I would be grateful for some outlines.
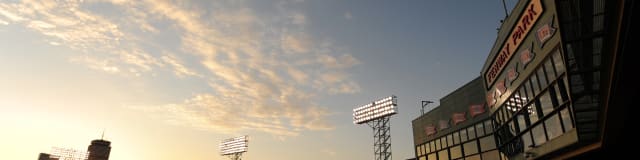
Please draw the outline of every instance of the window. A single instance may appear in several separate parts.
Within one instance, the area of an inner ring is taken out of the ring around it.
[[[453,140],[454,144],[459,144],[460,142],[460,137],[458,132],[454,132],[453,135]]]
[[[547,76],[548,80],[551,81],[556,79],[557,78],[557,74],[556,76],[554,69],[553,71],[553,67],[552,60],[551,59],[547,59],[546,61],[545,59],[545,69]]]
[[[466,157],[465,160],[480,160],[480,155],[473,155],[475,156]]]
[[[476,126],[476,132],[478,133],[476,133],[478,137],[483,136],[485,133],[484,126],[483,128],[483,123],[481,122],[482,123],[478,123]]]
[[[542,111],[544,115],[545,116],[549,114],[549,113],[553,111],[553,105],[550,98],[549,92],[544,92],[540,97],[539,101],[540,101]]]
[[[474,126],[470,126],[472,127],[467,128],[469,139],[473,139],[477,137],[476,136]]]
[[[533,127],[532,131],[534,143],[537,146],[542,144],[546,142],[546,137],[542,123]]]
[[[536,100],[535,102],[537,103],[530,104],[527,108],[531,113],[530,113],[528,117],[529,117],[529,122],[532,124],[538,121],[539,117],[538,117],[541,113],[537,112],[539,111],[536,106],[538,103],[539,105],[539,101]]]
[[[444,148],[448,146],[448,143],[446,141],[446,136],[442,136],[444,137],[440,138],[441,140],[442,148]]]
[[[462,157],[462,155],[461,146],[459,145],[452,147],[450,149],[451,158],[454,159]]]
[[[558,114],[554,114],[554,115],[549,118],[550,119],[545,120],[545,125],[547,133],[548,138],[551,139],[552,139],[559,136],[563,134],[562,127],[560,123],[559,117]]]
[[[418,147],[417,145],[416,149],[416,153],[418,156],[422,155],[422,153],[419,145]]]
[[[501,157],[499,157],[499,153],[498,150],[494,150],[489,152],[483,153],[482,154],[482,159],[485,160],[497,160]]]
[[[541,89],[546,87],[548,84],[548,83],[545,72],[544,66],[540,66],[540,69],[539,67],[537,71],[538,81],[539,79]]]
[[[449,134],[447,137],[447,142],[448,146],[453,146],[453,140],[452,136],[453,138],[452,134]]]
[[[527,100],[530,101],[534,98],[534,94],[530,83],[527,79],[527,81],[524,81],[524,86],[526,90],[526,92]]]
[[[430,141],[432,142],[429,142],[430,147],[430,151],[433,152],[435,152],[436,148],[435,150],[435,145],[434,141]]]
[[[466,141],[468,140],[467,135],[466,129],[461,129],[460,131],[461,143]]]
[[[521,112],[523,114],[519,114],[517,117],[518,126],[520,130],[520,131],[524,130],[528,127],[525,120],[525,114],[528,114],[526,110]]]
[[[530,78],[530,81],[532,86],[533,94],[534,96],[540,93],[540,87],[538,81],[538,76],[537,78],[536,74],[532,74]]]
[[[529,146],[533,146],[532,140],[530,132],[527,132],[523,134],[521,138],[524,144],[524,150],[527,151],[532,148]]]
[[[431,151],[428,143],[427,143],[424,145],[423,146],[425,149],[425,154],[428,153],[432,152]]]
[[[486,125],[484,125],[486,129],[486,133],[488,134],[492,132],[493,132],[493,126],[491,122],[491,120],[486,121],[483,123]]]
[[[490,150],[497,148],[496,147],[495,141],[493,136],[486,136],[488,137],[481,138],[479,142],[480,142],[480,147],[482,152]]]
[[[467,156],[478,153],[478,148],[476,142],[477,141],[472,141],[467,143],[466,143],[463,145],[464,155]]]
[[[423,157],[419,157],[419,160],[427,160],[425,156],[421,156]]]
[[[440,150],[441,148],[441,146],[440,139],[437,139],[433,142],[435,142],[435,148],[436,150]]]
[[[571,118],[570,111],[570,107],[566,107],[566,108],[560,111],[561,117],[562,117],[562,121],[565,132],[568,131],[573,128],[573,122]]]
[[[554,65],[557,73],[560,74],[565,72],[565,68],[564,63],[563,61],[559,50],[557,50],[553,53],[553,57],[552,57]]]
[[[443,150],[439,152],[438,153],[439,159],[442,160],[448,160],[449,158],[448,154],[448,150],[444,149],[446,150]]]
[[[428,160],[437,160],[437,156],[436,153],[431,153],[433,154],[429,154],[427,157]]]

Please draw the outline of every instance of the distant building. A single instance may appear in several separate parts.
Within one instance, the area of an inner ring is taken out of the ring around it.
[[[40,153],[38,159],[39,160],[59,160],[58,158],[54,158],[52,155],[45,153]]]
[[[88,148],[89,153],[89,157],[88,160],[108,160],[111,148],[110,144],[111,142],[101,139],[97,140],[93,140]]]

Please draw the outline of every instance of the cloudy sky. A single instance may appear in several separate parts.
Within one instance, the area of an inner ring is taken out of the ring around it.
[[[249,149],[244,159],[307,159],[314,160],[337,159],[373,159],[373,137],[369,126],[352,124],[352,109],[391,94],[398,96],[400,113],[392,117],[392,152],[395,159],[405,159],[414,156],[410,121],[419,115],[419,100],[437,100],[479,75],[481,67],[495,39],[500,20],[505,16],[500,0],[478,3],[474,1],[418,0],[397,1],[343,0],[214,0],[210,1],[122,0],[0,0],[0,147],[2,159],[36,159],[39,152],[50,152],[51,147],[63,147],[84,150],[93,139],[99,139],[104,130],[104,139],[112,141],[111,160],[171,159],[220,160],[218,144],[224,139],[242,135],[250,135]]]

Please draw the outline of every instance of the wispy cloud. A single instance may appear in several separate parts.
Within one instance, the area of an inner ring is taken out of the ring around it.
[[[12,3],[0,3],[0,23],[21,25],[45,36],[50,45],[66,46],[82,53],[70,58],[72,62],[85,65],[93,69],[117,75],[133,75],[138,76],[167,70],[181,78],[190,77],[203,79],[206,83],[200,85],[211,88],[212,92],[195,94],[181,102],[165,104],[149,104],[131,105],[127,107],[146,112],[172,124],[190,126],[195,128],[225,133],[253,130],[261,131],[281,136],[295,136],[305,130],[331,130],[334,126],[327,120],[333,113],[327,107],[315,103],[316,97],[324,95],[357,93],[360,89],[347,70],[360,62],[346,50],[326,39],[320,39],[309,34],[306,29],[311,23],[302,12],[288,11],[278,11],[271,15],[259,15],[241,1],[217,1],[206,6],[196,2],[182,1],[176,2],[163,0],[155,1],[129,1],[113,0],[108,1],[27,1]],[[170,48],[154,36],[170,33],[180,43]],[[97,4],[110,11],[95,12],[85,7]]]

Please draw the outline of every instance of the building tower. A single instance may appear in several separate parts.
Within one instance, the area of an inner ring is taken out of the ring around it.
[[[88,148],[89,153],[89,157],[88,160],[108,160],[111,148],[110,144],[111,142],[101,139],[97,140],[93,140]]]

